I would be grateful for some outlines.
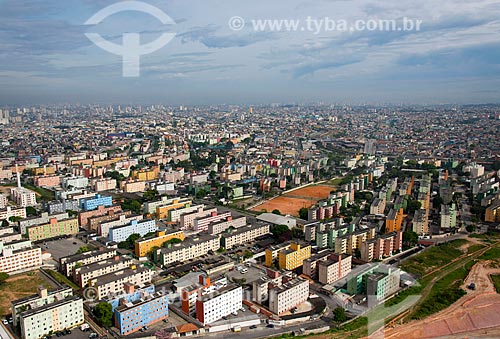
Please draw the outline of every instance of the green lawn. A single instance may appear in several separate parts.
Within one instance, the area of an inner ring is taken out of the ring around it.
[[[74,289],[74,290],[78,290],[80,288],[75,283],[71,281],[66,277],[60,273],[49,269],[47,269],[43,270],[47,273],[58,282],[61,284],[64,284]]]
[[[492,248],[486,251],[485,253],[478,257],[478,259],[485,260],[496,260],[500,259],[500,248],[496,247],[492,247]]]
[[[401,265],[401,269],[409,273],[421,276],[433,270],[450,262],[454,259],[462,255],[464,253],[457,248],[468,242],[462,239],[458,239],[449,243],[432,247],[407,260]]]
[[[473,253],[482,249],[486,246],[484,245],[479,244],[476,244],[469,246],[467,250],[467,252],[468,254]]]
[[[491,278],[494,284],[495,288],[498,294],[499,292],[500,294],[500,275],[491,275]]]
[[[468,263],[449,273],[435,283],[431,291],[417,308],[411,317],[414,319],[421,319],[425,317],[438,312],[448,307],[467,293],[462,289],[460,287],[467,276],[470,270],[475,263],[475,261],[470,261]]]

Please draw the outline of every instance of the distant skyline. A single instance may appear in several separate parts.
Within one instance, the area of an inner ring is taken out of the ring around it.
[[[276,0],[272,1],[212,0],[143,0],[171,16],[177,25],[166,26],[145,14],[134,12],[116,14],[94,27],[84,25],[85,21],[101,9],[118,1],[112,0],[17,0],[0,0],[0,106],[65,103],[119,103],[148,104],[161,103],[175,105],[287,103],[323,102],[328,103],[404,103],[425,104],[448,103],[500,103],[500,2],[491,0],[394,1],[390,0]],[[422,31],[396,32],[365,31],[359,32],[255,32],[250,24],[240,31],[229,30],[228,20],[239,15],[248,22],[254,19],[283,19],[330,18],[336,20],[400,19],[404,17],[422,20]],[[120,43],[123,32],[141,32],[143,42],[153,41],[164,31],[176,32],[176,37],[162,49],[142,58],[140,78],[122,78],[122,57],[107,53],[91,43],[84,35],[88,32],[98,32],[115,43]]]

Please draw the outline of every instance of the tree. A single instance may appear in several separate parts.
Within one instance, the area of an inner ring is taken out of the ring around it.
[[[271,232],[275,238],[278,238],[284,234],[289,231],[289,230],[288,226],[284,225],[278,225],[274,226]]]
[[[422,205],[420,201],[414,200],[409,200],[407,205],[408,213],[412,213],[416,211],[417,210],[421,209]]]
[[[21,217],[17,216],[11,216],[9,219],[9,221],[15,223],[22,219]]]
[[[467,232],[471,233],[475,231],[475,226],[470,224],[466,226],[466,228]]]
[[[124,210],[129,210],[137,214],[140,214],[142,205],[140,201],[136,200],[127,199],[121,204],[121,208]]]
[[[100,303],[96,305],[93,311],[94,315],[99,323],[104,326],[109,328],[112,324],[113,313],[111,304],[106,302],[100,302]]]
[[[37,210],[33,207],[31,206],[27,206],[26,209],[27,216],[36,216],[37,214]]]
[[[246,259],[249,259],[253,257],[253,253],[247,250],[244,253],[243,257]]]
[[[418,235],[416,232],[410,231],[405,231],[403,234],[403,240],[402,238],[403,244],[403,246],[406,248],[410,248],[416,246],[418,242]]]
[[[5,282],[9,277],[10,276],[6,273],[2,272],[0,272],[0,285],[4,284]]]
[[[4,227],[8,227],[10,225],[8,221],[7,221],[5,218],[2,222],[1,226]]]
[[[182,240],[178,238],[172,238],[172,239],[165,241],[162,245],[162,247],[168,247],[168,245],[173,244],[183,243],[182,242]]]
[[[308,209],[304,207],[299,210],[299,215],[300,219],[307,220],[308,220]]]
[[[272,214],[281,215],[281,214],[280,210],[276,209],[275,208],[272,212]]]
[[[89,252],[93,249],[88,246],[83,246],[79,248],[77,252],[79,254]]]
[[[297,239],[301,239],[304,238],[304,231],[299,227],[296,227],[292,228],[292,237]]]
[[[152,189],[154,190],[148,190],[143,194],[143,198],[148,201],[152,201],[156,199],[160,194],[159,193],[156,189]]]
[[[341,323],[347,320],[347,317],[345,311],[342,307],[338,307],[333,310],[333,318],[335,322]]]

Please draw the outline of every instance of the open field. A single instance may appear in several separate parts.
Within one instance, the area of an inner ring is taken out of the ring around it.
[[[42,277],[39,272],[31,272],[29,273],[21,274],[10,277],[4,284],[0,286],[0,316],[5,316],[10,314],[10,302],[14,300],[26,297],[37,293],[37,289],[39,286],[43,286],[47,288],[53,288]]]
[[[432,247],[407,260],[401,265],[401,269],[412,274],[422,276],[427,273],[448,263],[464,253],[458,248],[465,244],[465,240],[459,239],[446,244],[444,244]]]
[[[287,193],[279,197],[266,201],[252,209],[252,211],[261,212],[265,211],[270,212],[277,209],[283,214],[297,216],[300,209],[304,207],[309,208],[320,200],[327,198],[334,189],[333,187],[324,185],[319,185],[317,186],[309,186]]]

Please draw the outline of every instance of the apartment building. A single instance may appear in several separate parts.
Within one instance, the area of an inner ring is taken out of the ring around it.
[[[380,267],[376,272],[370,273],[363,277],[363,283],[366,287],[366,291],[368,302],[368,307],[374,306],[385,300],[385,299],[398,291],[400,287],[400,273],[399,269],[395,269],[391,267]]]
[[[450,204],[452,205],[441,205],[441,221],[440,223],[441,229],[449,229],[456,228],[457,211],[454,203]]]
[[[148,238],[140,239],[135,242],[135,246],[134,253],[139,257],[143,257],[149,254],[151,250],[155,247],[161,247],[165,242],[175,238],[179,239],[184,241],[185,236],[183,231],[173,231],[168,233],[165,231],[157,231],[156,235]]]
[[[82,288],[86,287],[89,281],[100,276],[108,274],[117,271],[130,267],[133,263],[132,259],[126,257],[120,256],[116,256],[113,258],[89,264],[84,266],[76,267],[73,273],[73,281],[79,285]]]
[[[26,233],[28,237],[31,241],[36,241],[58,237],[64,235],[73,235],[79,233],[79,226],[77,218],[73,218],[63,219],[59,220],[55,218],[51,218],[48,223],[40,225],[31,226],[26,229]]]
[[[180,197],[174,198],[162,197],[161,200],[150,202],[148,202],[144,203],[143,208],[143,212],[146,214],[151,214],[156,213],[158,208],[160,207],[174,205],[177,207],[186,205],[187,204],[192,204],[191,200],[187,198],[178,198]]]
[[[210,324],[240,310],[243,306],[242,302],[243,300],[243,291],[241,286],[233,285],[229,285],[212,293],[202,296],[200,296],[196,302],[196,318],[205,325]]]
[[[206,211],[204,208],[200,208],[196,211],[191,213],[187,213],[180,216],[180,227],[182,230],[189,229],[193,229],[195,219],[202,218],[209,216],[217,215],[217,208],[207,209]]]
[[[129,213],[127,214],[123,213],[119,213],[115,218],[104,221],[103,219],[98,227],[97,231],[100,236],[104,237],[108,237],[110,229],[121,226],[127,225],[134,221],[139,221],[143,220],[143,215],[132,215]],[[102,220],[103,217],[96,217]]]
[[[130,217],[133,213],[130,211],[121,211],[115,212],[114,210],[110,210],[104,215],[99,216],[95,216],[88,218],[87,230],[97,232],[99,235],[100,226],[108,222]],[[112,226],[117,226],[121,224],[119,224]]]
[[[126,283],[138,285],[150,283],[153,276],[154,272],[145,267],[139,267],[132,265],[131,267],[117,271],[89,280],[88,285],[91,287],[95,288],[96,294],[96,299],[100,300],[111,294],[123,293],[124,285]]]
[[[210,234],[214,235],[219,234],[224,232],[228,229],[232,227],[233,228],[239,228],[244,226],[247,225],[247,220],[245,216],[237,218],[229,217],[224,221],[212,223],[209,224],[207,232]]]
[[[269,296],[269,289],[273,287],[282,285],[283,277],[276,271],[267,268],[266,272],[266,276],[261,277],[257,280],[253,281],[252,286],[252,301],[262,305],[266,301],[268,300]]]
[[[120,188],[126,193],[133,193],[144,192],[146,189],[146,183],[145,181],[135,180],[127,180],[129,181],[124,181],[120,183]]]
[[[291,244],[290,243],[286,243],[286,244],[275,245],[271,246],[265,250],[265,265],[268,267],[272,267],[274,264],[275,260],[279,259],[278,258],[278,254],[282,251],[290,249]]]
[[[414,216],[412,223],[412,227],[413,231],[419,235],[424,235],[429,234],[428,217],[426,211],[427,210],[421,209],[420,210],[416,210]]]
[[[7,207],[8,205],[8,201],[7,197],[2,194],[0,194],[0,209],[3,209]]]
[[[80,206],[81,210],[86,211],[91,211],[95,210],[100,206],[108,207],[112,206],[113,202],[111,196],[103,196],[97,193],[94,197],[81,199],[80,202]]]
[[[142,237],[149,233],[154,232],[158,229],[157,225],[155,220],[144,220],[138,221],[133,219],[128,225],[120,226],[109,229],[108,240],[118,243],[127,240],[130,235],[134,234],[138,234]]]
[[[61,330],[73,328],[84,323],[84,319],[83,300],[78,296],[71,295],[60,299],[56,299],[52,302],[35,308],[31,305],[26,311],[19,313],[19,321],[21,332],[22,339],[38,339],[44,336]],[[47,297],[47,290],[40,290],[40,298]]]
[[[178,208],[170,209],[168,210],[167,214],[160,214],[162,215],[170,222],[179,222],[182,215],[185,214],[191,213],[205,207],[205,205],[196,205],[194,206],[187,206]]]
[[[370,207],[370,214],[376,214],[380,215],[384,214],[384,212],[386,205],[386,201],[385,197],[381,198],[375,198]]]
[[[486,208],[485,215],[485,221],[488,222],[500,222],[500,201],[497,201],[492,204]]]
[[[71,187],[76,188],[86,188],[89,184],[89,179],[85,177],[81,176],[76,176],[74,177],[65,177],[61,178],[61,185],[63,188],[67,188]]]
[[[27,217],[26,211],[25,207],[15,208],[13,208],[9,206],[5,208],[0,210],[0,220],[5,220],[10,221],[8,220],[12,217],[18,217],[24,219]]]
[[[228,221],[232,220],[231,212],[227,212],[218,214],[216,210],[208,216],[204,217],[197,218],[197,219],[193,221],[193,226],[194,230],[199,231],[207,231],[210,224],[215,223],[222,221]]]
[[[49,223],[51,219],[62,220],[69,219],[69,214],[66,212],[58,213],[54,214],[50,214],[46,212],[42,212],[41,216],[36,216],[19,220],[18,225],[20,229],[20,233],[24,235],[27,231],[27,228],[31,226],[39,225]]]
[[[38,287],[38,293],[21,299],[17,300],[11,302],[11,311],[13,322],[13,326],[17,327],[19,320],[19,315],[27,309],[32,308],[32,309],[40,307],[49,304],[54,303],[55,301],[64,299],[73,295],[73,290],[69,287],[62,287],[54,290],[48,291],[43,287]]]
[[[216,252],[220,247],[220,236],[215,236],[202,234],[187,238],[182,243],[173,245],[169,248],[163,248],[156,251],[155,258],[158,262],[164,266],[176,262],[187,262],[188,260],[196,258],[206,254],[210,251]]]
[[[35,187],[48,187],[46,188],[56,187],[60,186],[60,176],[58,175],[47,175],[43,176],[36,176],[33,178],[34,182]]]
[[[401,229],[404,216],[403,208],[399,208],[397,211],[393,209],[390,210],[387,216],[386,221],[386,228],[385,232],[388,233],[400,231]]]
[[[0,230],[0,242],[3,243],[8,243],[22,240],[22,238],[21,234],[15,231],[14,228],[10,227],[1,227]]]
[[[172,199],[170,203],[164,204],[159,205],[161,206],[156,207],[155,214],[156,212],[156,217],[160,219],[165,219],[169,218],[169,214],[170,210],[178,209],[182,209],[186,208],[191,207],[192,203],[192,201],[187,199]],[[187,213],[193,212],[197,209],[192,209],[194,210],[184,211]]]
[[[114,311],[114,319],[115,327],[119,329],[121,335],[124,336],[131,334],[140,330],[146,326],[150,326],[168,318],[168,307],[169,301],[168,296],[164,293],[159,291],[152,293],[144,293],[141,299],[133,301],[126,301],[126,298]]]
[[[31,246],[31,241],[15,241],[8,243],[0,243],[0,272],[11,273],[16,273],[31,270],[39,269],[42,264],[42,254],[40,248]]]
[[[352,258],[351,256],[343,254],[331,254],[328,258],[328,260],[322,260],[318,262],[318,279],[320,283],[325,284],[331,284],[347,276],[351,272]]]
[[[59,260],[59,266],[61,273],[62,273],[69,277],[73,276],[73,271],[76,266],[83,266],[91,264],[100,261],[109,259],[114,257],[118,254],[115,249],[102,249],[100,250],[92,251],[79,254],[69,255],[71,256],[61,257]]]
[[[153,294],[156,290],[155,286],[151,283],[147,283],[143,285],[135,285],[128,283],[124,283],[124,289],[121,293],[104,298],[103,301],[107,302],[107,303],[111,304],[113,312],[118,307],[125,302],[125,303],[129,302],[133,302],[141,299],[144,295],[149,294]]]
[[[278,264],[280,269],[293,270],[303,265],[303,261],[311,256],[311,246],[307,245],[302,245],[298,243],[292,243],[289,249],[283,250],[278,253]]]
[[[119,205],[115,205],[107,207],[100,205],[95,210],[87,211],[80,212],[78,217],[79,219],[80,226],[83,228],[87,228],[88,230],[89,218],[97,216],[103,216],[109,214],[112,210],[112,212],[117,213],[121,211],[121,207]]]
[[[54,214],[63,213],[68,210],[75,211],[80,211],[79,202],[78,200],[74,199],[67,199],[60,201],[52,201],[45,204],[45,208],[48,213],[50,214]]]
[[[91,180],[91,188],[96,192],[106,191],[109,190],[113,190],[117,188],[117,183],[115,179],[111,178],[99,178],[101,179],[97,179]]]
[[[22,207],[35,206],[37,205],[36,196],[35,192],[32,191],[26,188],[18,186],[10,189],[10,197],[17,205]]]
[[[256,224],[254,225],[249,225],[245,227],[241,227],[229,233],[222,234],[221,239],[221,246],[227,249],[232,248],[237,245],[246,243],[254,240],[259,237],[270,233],[270,224]]]
[[[269,290],[269,310],[275,314],[280,315],[294,308],[308,299],[309,295],[309,282],[306,280],[301,278],[297,278],[284,283],[280,286],[277,286]]]
[[[184,288],[180,291],[181,294],[182,310],[185,314],[196,317],[196,302],[199,296],[207,295],[227,286],[228,282],[226,278],[222,276],[212,279],[208,276],[203,275],[199,275],[199,279],[198,283],[193,284]]]
[[[328,260],[328,257],[334,253],[333,251],[329,250],[325,250],[325,251],[318,253],[303,261],[303,274],[304,274],[308,276],[312,279],[314,280],[318,280],[318,264],[320,261],[324,261]]]

